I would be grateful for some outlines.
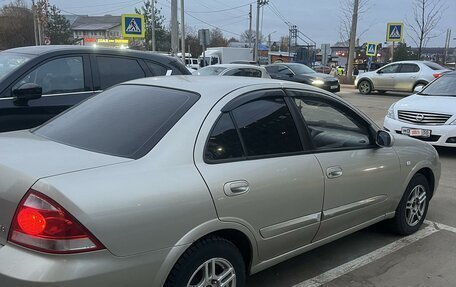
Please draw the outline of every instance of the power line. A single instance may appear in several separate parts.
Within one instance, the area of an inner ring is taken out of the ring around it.
[[[253,2],[246,4],[230,8],[218,10],[208,11],[189,11],[187,12],[196,14],[201,13],[215,13],[228,11],[237,9],[243,7],[248,6],[252,3],[255,3]]]

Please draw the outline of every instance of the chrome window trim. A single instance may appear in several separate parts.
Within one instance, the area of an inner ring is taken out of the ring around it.
[[[74,95],[86,94],[93,93],[99,93],[104,91],[102,90],[98,90],[96,91],[90,91],[76,92],[66,93],[48,94],[42,95],[42,97],[52,97],[57,96]],[[15,97],[7,97],[3,98],[0,98],[0,100],[8,100],[15,99]]]

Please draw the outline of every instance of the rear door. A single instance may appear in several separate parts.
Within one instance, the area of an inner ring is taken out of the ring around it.
[[[198,137],[195,154],[195,162],[211,192],[220,220],[237,222],[248,227],[257,238],[260,258],[264,260],[284,253],[310,243],[318,230],[323,200],[323,179],[321,167],[314,155],[306,152],[307,148],[295,123],[296,114],[289,108],[290,103],[281,90],[264,90],[245,94],[227,103],[226,101],[216,105],[205,121]]]
[[[93,87],[89,56],[82,54],[73,54],[48,59],[40,63],[32,68],[22,76],[18,78],[0,100],[0,132],[36,127],[70,107],[78,103],[94,94]],[[12,94],[14,90],[27,83],[32,83],[42,87],[43,94],[40,99],[30,100],[26,103],[16,101]]]
[[[400,65],[399,69],[397,74],[396,72],[395,85],[395,90],[402,91],[412,92],[414,86],[416,82],[419,78],[420,71],[420,67],[416,64],[412,63],[405,63]]]

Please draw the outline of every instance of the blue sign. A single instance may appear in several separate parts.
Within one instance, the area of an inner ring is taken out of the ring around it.
[[[122,36],[125,37],[129,37],[144,38],[145,36],[144,21],[144,17],[143,15],[135,14],[123,14],[121,18],[122,18]]]
[[[387,26],[387,30],[386,41],[389,42],[401,42],[403,38],[404,23],[388,23]]]

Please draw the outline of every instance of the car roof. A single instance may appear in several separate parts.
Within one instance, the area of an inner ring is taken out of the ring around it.
[[[261,67],[257,65],[247,64],[239,64],[233,63],[235,64],[222,64],[214,65],[214,67],[234,68],[261,68]]]
[[[120,55],[136,57],[141,58],[146,58],[153,59],[159,57],[163,58],[164,57],[171,59],[175,59],[175,58],[165,55],[153,52],[141,51],[134,50],[128,49],[108,48],[102,47],[84,46],[74,45],[45,45],[41,46],[31,46],[21,47],[9,49],[2,52],[10,52],[26,54],[35,55],[40,55],[57,52],[80,53],[102,53]]]
[[[318,91],[327,94],[326,92],[317,88],[304,84],[288,81],[283,81],[266,78],[246,77],[223,77],[205,76],[183,75],[178,75],[174,76],[167,76],[144,78],[129,81],[122,84],[130,84],[154,86],[188,91],[197,93],[203,96],[211,97],[216,100],[233,91],[242,88],[252,86],[256,86],[268,88],[295,88],[304,89],[312,91]]]

